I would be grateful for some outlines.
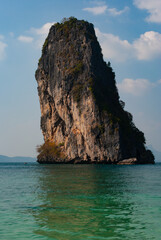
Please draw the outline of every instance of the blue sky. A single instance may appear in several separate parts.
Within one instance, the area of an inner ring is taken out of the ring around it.
[[[102,48],[104,59],[110,62],[116,74],[116,79],[121,99],[126,102],[125,109],[133,114],[135,125],[144,132],[147,141],[147,145],[151,145],[157,150],[161,151],[161,145],[160,141],[161,131],[161,68],[160,64],[161,58],[161,0],[109,0],[105,1],[69,0],[68,1],[62,0],[57,1],[53,0],[6,0],[1,3],[0,14],[0,113],[0,154],[11,156],[36,156],[36,145],[41,144],[43,140],[40,128],[40,108],[37,93],[37,85],[34,76],[38,61],[41,54],[41,47],[51,25],[56,22],[60,21],[65,17],[74,16],[79,19],[84,19],[94,24],[97,36]]]

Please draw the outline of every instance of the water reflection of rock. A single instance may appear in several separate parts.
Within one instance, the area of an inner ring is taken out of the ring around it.
[[[39,227],[39,229],[35,231],[36,234],[53,239],[65,240],[94,239],[118,239],[129,239],[135,236],[134,235],[135,229],[139,224],[133,216],[134,208],[133,210],[134,204],[133,199],[129,197],[130,185],[130,177],[127,172],[123,170],[124,168],[116,166],[93,166],[77,165],[73,166],[69,165],[49,165],[44,167],[40,175],[38,183],[39,184],[38,197],[42,204],[31,211]]]

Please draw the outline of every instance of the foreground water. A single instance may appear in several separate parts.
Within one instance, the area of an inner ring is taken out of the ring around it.
[[[39,165],[35,163],[27,164],[1,164],[0,165],[0,239],[7,240],[28,240],[37,239],[48,240],[52,239],[59,240],[92,240],[117,239],[121,240],[132,239],[142,240],[147,239],[161,239],[161,229],[160,225],[161,217],[161,164],[140,166],[118,166],[96,165]]]

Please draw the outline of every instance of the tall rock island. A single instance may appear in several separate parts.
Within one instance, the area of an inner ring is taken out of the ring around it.
[[[145,141],[144,134],[136,128],[132,120],[132,115],[128,112],[124,110],[124,103],[119,98],[115,80],[115,74],[112,69],[110,63],[107,64],[103,59],[102,52],[96,37],[93,24],[72,17],[65,20],[61,23],[57,23],[51,27],[48,37],[46,39],[42,49],[42,55],[39,61],[36,73],[36,77],[41,110],[41,127],[45,143],[38,147],[38,163],[102,163],[125,164],[135,164],[154,163],[154,157],[150,150],[147,150],[144,145]]]

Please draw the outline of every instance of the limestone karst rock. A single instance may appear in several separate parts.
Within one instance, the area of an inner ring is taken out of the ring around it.
[[[43,163],[53,163],[57,162],[74,163],[120,163],[127,163],[131,164],[140,163],[154,163],[154,158],[152,153],[144,147],[145,141],[144,134],[136,128],[132,120],[132,115],[124,110],[124,103],[120,101],[115,81],[115,75],[109,63],[107,65],[103,58],[101,49],[96,37],[93,25],[83,20],[78,20],[74,18],[69,18],[62,23],[58,23],[52,26],[43,46],[42,51],[42,55],[39,61],[36,77],[41,110],[41,127],[45,142],[53,142],[59,152],[62,152],[64,157],[56,156],[49,154],[50,151],[42,152],[38,156],[38,162]]]

